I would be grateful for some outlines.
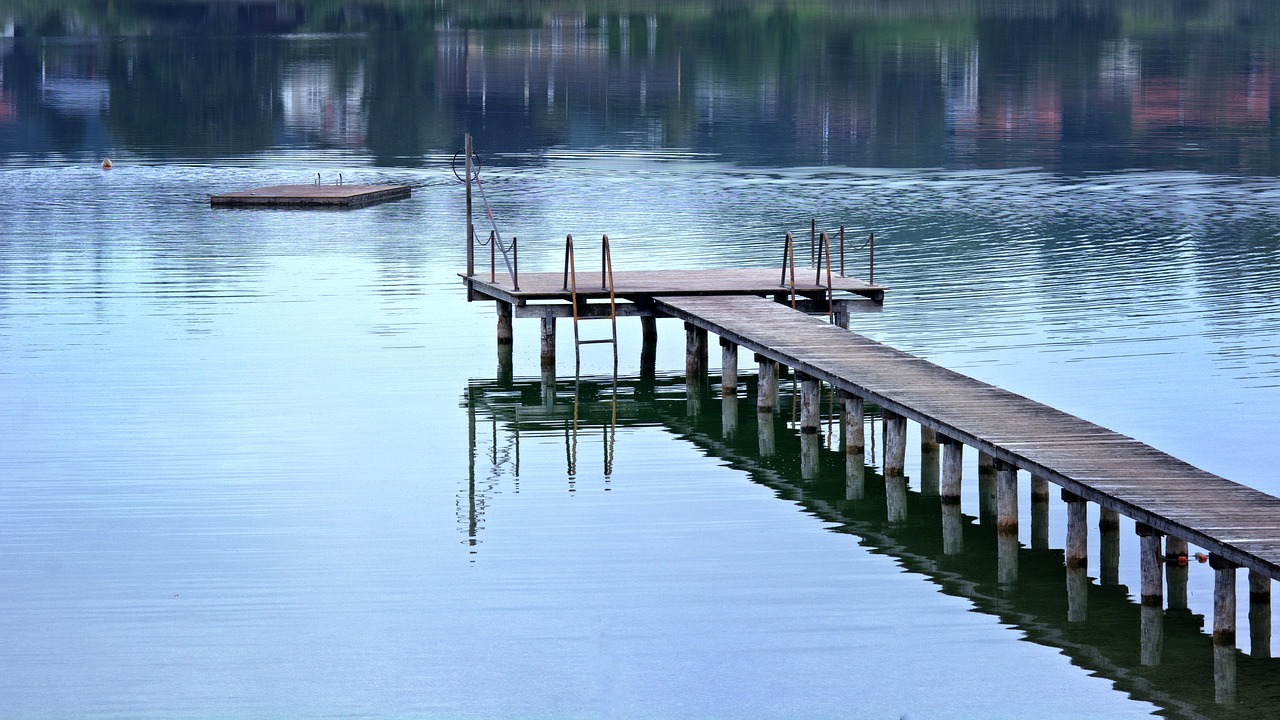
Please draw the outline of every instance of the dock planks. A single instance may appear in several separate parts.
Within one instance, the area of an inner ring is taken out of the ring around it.
[[[302,185],[277,185],[211,196],[210,204],[213,208],[256,207],[306,208],[358,208],[381,202],[409,197],[412,191],[408,185],[328,185],[306,184]]]
[[[613,273],[616,296],[635,302],[644,302],[656,297],[675,295],[772,295],[790,292],[790,288],[779,284],[780,269],[757,268],[725,269],[639,271],[622,271]],[[569,300],[571,294],[564,287],[564,272],[520,273],[518,291],[509,277],[499,271],[491,281],[487,272],[472,276],[460,275],[465,283],[478,294],[519,305],[531,300]],[[857,295],[880,301],[887,288],[855,278],[833,276],[832,291]],[[589,298],[608,298],[608,288],[597,271],[579,271],[576,275],[576,288],[579,296]],[[814,297],[826,292],[825,284],[814,283],[813,270],[796,274],[796,293],[801,296]]]
[[[665,295],[654,299],[658,311],[697,326],[750,350],[858,396],[1017,467],[1054,482],[1073,493],[1168,534],[1182,538],[1236,564],[1280,580],[1280,499],[1199,469],[1136,440],[1016,394],[963,375],[762,298],[749,296]]]

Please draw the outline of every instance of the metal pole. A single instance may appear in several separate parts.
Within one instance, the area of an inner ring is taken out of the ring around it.
[[[870,253],[869,266],[869,271],[868,284],[874,284],[874,232],[871,232],[869,238]]]
[[[471,133],[465,133],[465,144],[466,200],[467,240],[467,277],[474,276],[474,230],[472,222],[472,157],[473,149]]]

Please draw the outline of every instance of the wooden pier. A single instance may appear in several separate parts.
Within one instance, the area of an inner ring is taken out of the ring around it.
[[[364,207],[372,204],[409,197],[412,191],[408,185],[336,185],[303,184],[271,186],[210,196],[210,205],[214,208],[276,207],[283,208],[337,208],[346,209]]]

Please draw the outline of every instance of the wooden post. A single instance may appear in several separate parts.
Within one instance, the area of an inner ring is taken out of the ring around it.
[[[820,405],[821,383],[818,379],[803,373],[797,373],[797,378],[800,382],[801,394],[800,433],[805,434],[817,434],[820,424]]]
[[[656,345],[658,340],[656,317],[647,315],[640,317],[642,332],[642,345]]]
[[[474,274],[474,231],[472,215],[472,189],[473,169],[472,165],[473,149],[472,135],[468,131],[464,137],[466,185],[465,203],[466,209],[467,275],[470,279]],[[469,292],[468,300],[472,299]]]
[[[998,460],[996,464],[997,480],[997,528],[1000,532],[1016,534],[1018,527],[1018,504],[1017,467]]]
[[[1236,564],[1211,553],[1209,563],[1215,572],[1213,642],[1215,650],[1215,700],[1220,703],[1231,703],[1235,701],[1236,608]]]
[[[932,428],[921,425],[920,433],[921,437],[921,494],[928,496],[936,496],[940,494],[939,479],[940,448],[936,431]]]
[[[1257,658],[1271,658],[1271,577],[1253,570],[1249,570],[1250,601],[1249,615],[1250,631],[1250,656]]]
[[[721,391],[723,397],[736,397],[738,388],[738,345],[722,337],[719,342],[722,349],[722,368]]]
[[[1000,528],[997,532],[997,550],[998,554],[997,573],[997,580],[1000,586],[1010,586],[1016,584],[1018,575],[1018,556],[1019,544],[1016,528],[1012,531]]]
[[[938,436],[942,452],[940,486],[943,540],[943,551],[945,555],[957,555],[963,553],[963,519],[961,513],[962,465],[963,457],[963,444],[952,438],[944,436]]]
[[[850,320],[849,301],[844,300],[835,301],[834,305],[833,324],[844,329],[848,329]]]
[[[1100,507],[1099,514],[1099,535],[1100,539],[1099,556],[1099,584],[1105,586],[1114,586],[1119,585],[1120,541],[1120,533],[1119,514],[1114,510]]]
[[[550,409],[555,405],[556,389],[556,377],[554,363],[550,366],[543,365],[541,372],[541,386],[543,405],[545,409]]]
[[[707,370],[707,331],[691,323],[685,323],[686,337],[686,384],[701,386]]]
[[[757,412],[773,412],[776,406],[778,387],[778,367],[775,362],[760,354],[756,354],[755,358],[758,364]]]
[[[1041,476],[1032,475],[1030,484],[1031,498],[1031,548],[1040,550],[1049,549],[1049,481]]]
[[[978,462],[979,516],[979,522],[984,525],[988,525],[995,521],[996,513],[996,472],[993,456],[979,450]]]
[[[1149,526],[1142,523],[1136,523],[1136,531],[1140,539],[1140,557],[1141,577],[1140,592],[1142,605],[1163,608],[1163,570],[1164,560],[1161,545],[1161,534]]]
[[[736,434],[738,423],[738,401],[736,395],[722,395],[722,434],[724,438],[729,439],[733,438]]]
[[[865,428],[864,403],[863,398],[841,391],[840,395],[843,399],[844,419],[844,436],[846,467],[846,500],[861,500],[865,495]]]
[[[540,353],[541,365],[544,369],[549,368],[554,371],[556,351],[556,318],[550,315],[546,315],[541,320],[541,334]]]
[[[1089,582],[1087,575],[1087,568],[1081,565],[1074,566],[1068,565],[1066,569],[1066,577],[1068,608],[1067,619],[1069,623],[1078,623],[1087,621]]]
[[[887,517],[890,522],[905,522],[907,518],[905,464],[906,430],[906,418],[887,410],[882,410],[884,429],[884,475],[886,487]]]
[[[1169,535],[1165,540],[1167,609],[1172,610],[1188,610],[1188,545],[1186,540]]]
[[[499,300],[495,302],[497,314],[497,343],[499,346],[506,345],[510,346],[513,342],[513,323],[512,325],[513,311],[512,304],[504,301]]]
[[[1083,498],[1063,489],[1062,498],[1067,505],[1067,530],[1065,554],[1065,563],[1068,568],[1078,567],[1087,568],[1087,507],[1086,502]]]

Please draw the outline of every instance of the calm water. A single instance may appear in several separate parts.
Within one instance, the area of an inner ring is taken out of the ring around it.
[[[824,449],[819,479],[803,480],[785,395],[772,455],[761,453],[749,394],[729,424],[717,395],[692,412],[684,397],[682,328],[662,320],[655,379],[641,375],[639,325],[623,322],[616,392],[607,349],[584,349],[585,384],[575,384],[566,326],[554,391],[538,377],[537,324],[517,321],[513,379],[498,371],[490,303],[468,304],[459,284],[463,191],[449,167],[466,129],[476,134],[486,194],[504,234],[520,236],[522,269],[558,269],[565,235],[612,238],[618,268],[774,266],[785,230],[849,228],[849,273],[866,274],[865,233],[876,231],[876,279],[893,287],[883,313],[854,316],[853,329],[1123,432],[1223,476],[1279,495],[1280,359],[1280,16],[1267,5],[1239,2],[1177,10],[1131,1],[1108,11],[1072,3],[935,3],[887,12],[870,5],[654,4],[652,10],[547,6],[489,14],[446,3],[407,9],[396,4],[64,3],[55,9],[0,2],[0,701],[5,717],[749,718],[768,717],[1257,717],[1280,695],[1275,663],[1250,656],[1247,592],[1241,594],[1235,704],[1215,704],[1211,642],[1200,626],[1213,594],[1207,565],[1190,567],[1190,613],[1168,612],[1160,664],[1139,662],[1136,540],[1125,522],[1119,584],[1099,581],[1093,532],[1088,622],[1068,622],[1061,552],[1066,511],[1054,493],[1047,550],[1022,526],[1018,584],[997,584],[995,534],[981,521],[974,454],[965,457],[965,554],[943,555],[938,500],[923,495],[914,451],[908,523],[886,524],[883,484],[847,502],[840,456]],[[413,198],[350,212],[210,211],[210,193],[314,179],[412,184]],[[839,426],[828,426],[821,442],[839,448]]]

